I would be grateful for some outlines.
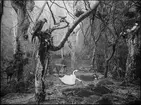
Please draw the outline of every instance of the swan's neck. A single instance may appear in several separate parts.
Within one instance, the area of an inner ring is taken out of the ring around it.
[[[78,70],[74,70],[73,73],[74,76],[74,73]]]

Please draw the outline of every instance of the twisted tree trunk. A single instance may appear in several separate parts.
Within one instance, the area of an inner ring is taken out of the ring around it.
[[[45,89],[44,91],[45,87],[44,82],[45,82],[44,77],[45,79],[45,73],[48,67],[49,59],[49,51],[57,51],[61,49],[63,47],[64,47],[65,42],[69,39],[68,38],[78,24],[87,17],[95,10],[99,3],[99,1],[95,1],[95,3],[92,9],[81,15],[68,30],[65,36],[62,40],[58,46],[54,46],[53,44],[47,45],[48,47],[41,48],[37,51],[36,56],[36,63],[37,61],[36,67],[35,82],[35,97],[37,102],[39,103],[44,100],[45,100]],[[41,41],[38,43],[40,47],[41,44],[43,42]],[[57,28],[55,29],[59,29],[61,28]],[[44,42],[46,42],[45,40],[44,38]],[[52,30],[54,30],[53,27]],[[42,33],[45,34],[47,33]],[[44,51],[39,51],[42,50]],[[42,34],[41,36],[43,36]]]

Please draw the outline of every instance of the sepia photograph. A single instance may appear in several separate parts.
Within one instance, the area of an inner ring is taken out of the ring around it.
[[[129,104],[141,105],[141,76],[141,9],[141,0],[0,0],[0,21],[1,25],[0,34],[1,38],[0,42],[1,46],[0,60],[1,64],[0,73],[1,78],[0,81],[0,97],[1,101],[0,104],[36,104],[40,105],[45,104],[80,104],[109,105],[131,105]]]

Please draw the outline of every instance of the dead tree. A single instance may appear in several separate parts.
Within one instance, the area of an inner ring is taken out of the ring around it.
[[[140,54],[141,44],[140,39],[141,41],[140,32],[141,34],[139,23],[134,23],[138,25],[134,25],[130,30],[130,32],[127,32],[127,38],[126,40],[128,48],[128,54],[126,64],[126,68],[125,81],[128,82],[135,80],[137,80],[140,76],[139,77],[140,72],[140,68],[141,68],[139,63],[140,61],[140,57],[141,59]]]
[[[140,57],[141,53],[140,55],[141,49],[141,26],[140,28],[141,24],[140,25],[141,21],[141,17],[140,10],[139,8],[141,7],[141,2],[139,1],[134,1],[136,2],[132,2],[131,5],[133,5],[137,8],[133,10],[132,11],[132,7],[127,10],[124,15],[127,19],[125,22],[126,23],[125,28],[126,29],[122,32],[121,33],[127,44],[128,49],[128,53],[126,62],[126,66],[125,81],[127,83],[131,82],[140,78],[140,72],[141,68],[140,63],[141,55]]]
[[[122,16],[117,13],[116,12],[117,9],[122,9],[120,8],[117,6],[116,7],[116,2],[111,2],[112,5],[111,6],[107,5],[105,5],[106,1],[102,1],[101,5],[102,5],[100,9],[97,13],[97,18],[101,20],[105,28],[104,32],[105,30],[105,40],[106,38],[105,43],[105,68],[104,75],[106,79],[107,76],[109,67],[109,63],[110,61],[113,57],[115,53],[117,44],[119,43],[119,40],[121,40],[122,36],[121,37],[120,33],[122,30],[123,28],[124,30],[123,20],[118,19]],[[108,48],[112,49],[111,50],[109,55],[108,52],[109,54]],[[107,8],[106,10],[105,12],[105,8]],[[109,15],[107,14],[112,13]],[[126,9],[128,8],[123,8]],[[120,3],[122,3],[121,1]]]
[[[99,3],[99,1],[95,1],[95,3],[92,8],[92,9],[87,11],[80,16],[68,30],[65,36],[62,40],[58,46],[54,46],[51,40],[51,36],[50,36],[54,30],[57,30],[68,27],[69,25],[69,24],[63,17],[63,21],[61,17],[60,22],[60,23],[65,21],[66,25],[61,27],[62,26],[55,26],[49,29],[48,29],[44,32],[39,32],[41,33],[37,35],[44,37],[43,36],[46,38],[40,38],[38,42],[38,46],[40,47],[36,48],[40,50],[37,50],[36,57],[36,65],[35,82],[35,97],[37,102],[39,103],[44,100],[45,100],[45,94],[44,75],[46,71],[47,67],[48,69],[49,57],[49,53],[50,55],[49,51],[57,51],[61,49],[64,45],[65,43],[68,39],[68,38],[73,31],[74,29],[78,24],[92,13],[93,13],[93,10],[94,12]],[[47,34],[49,33],[50,35]]]

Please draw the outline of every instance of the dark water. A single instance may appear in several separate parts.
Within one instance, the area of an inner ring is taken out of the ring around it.
[[[79,75],[78,78],[84,81],[94,81],[94,77],[91,75]]]

